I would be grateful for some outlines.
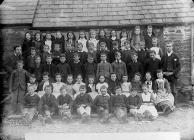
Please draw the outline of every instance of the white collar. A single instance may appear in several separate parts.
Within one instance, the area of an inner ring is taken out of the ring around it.
[[[172,50],[169,54],[167,51],[167,55],[170,56],[172,56],[170,55],[174,52]]]
[[[121,60],[115,60],[116,63],[121,63]]]
[[[127,37],[123,37],[125,38],[121,38],[121,41],[127,40]]]
[[[101,63],[107,63],[107,61],[101,61]]]
[[[115,37],[111,37],[112,40],[116,40],[116,35]]]

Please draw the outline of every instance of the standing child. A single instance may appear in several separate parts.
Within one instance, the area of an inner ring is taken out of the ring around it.
[[[114,89],[115,87],[120,85],[120,82],[118,81],[116,73],[111,73],[110,78],[110,80],[108,82],[108,91],[110,95],[115,95],[115,90]]]
[[[100,122],[104,123],[108,123],[109,119],[110,103],[110,97],[107,92],[107,88],[106,86],[102,86],[100,89],[100,94],[96,96],[96,97],[93,104],[94,104],[94,108],[97,113],[98,114],[100,118]]]
[[[63,120],[68,120],[72,119],[72,115],[71,111],[72,113],[72,108],[73,102],[72,98],[68,93],[67,95],[67,91],[66,86],[62,86],[60,89],[60,94],[57,98],[59,111],[59,115],[62,119]]]
[[[46,62],[46,58],[49,54],[50,56],[49,50],[49,46],[48,45],[44,45],[43,48],[43,52],[41,56],[42,64],[45,64]]]
[[[76,77],[79,75],[81,75],[83,78],[83,64],[80,60],[80,55],[78,53],[74,53],[74,61],[71,63],[70,63],[72,74],[75,78]]]
[[[94,75],[89,75],[88,78],[88,82],[86,87],[86,91],[92,98],[94,100],[98,94],[98,92],[96,90],[95,77]]]
[[[66,55],[65,54],[61,54],[60,57],[60,62],[57,66],[57,69],[60,74],[61,72],[62,78],[62,82],[65,82],[66,78],[67,80],[67,75],[71,73],[71,69],[69,64],[67,63],[66,62]]]
[[[41,33],[40,32],[36,32],[34,36],[33,45],[36,49],[38,55],[40,55],[43,51],[42,45],[43,45],[41,37]]]
[[[75,95],[74,93],[74,98],[73,98],[74,100],[77,96],[78,95],[80,94],[79,89],[81,85],[85,85],[86,84],[82,82],[84,81],[81,80],[83,80],[82,75],[78,74],[76,78],[76,81],[74,85],[73,84],[73,88]]]
[[[52,122],[52,118],[54,114],[55,116],[58,110],[58,105],[57,100],[53,94],[52,93],[53,89],[52,85],[46,85],[44,89],[45,93],[41,98],[39,104],[39,115],[38,117],[40,121],[44,124],[45,123],[50,123]]]
[[[120,42],[121,46],[120,44],[121,48],[124,47],[125,49],[124,45],[124,42],[128,40],[127,33],[126,29],[125,31],[124,29],[120,34]]]
[[[131,58],[133,57],[131,57],[134,52],[135,51],[131,49],[130,41],[128,40],[124,42],[124,45],[125,49],[123,50],[121,50],[122,56],[121,54],[122,58],[121,58],[123,62],[124,60],[125,64],[126,64],[130,63],[132,61]]]
[[[106,43],[105,42],[101,42],[99,47],[99,51],[98,49],[96,55],[97,59],[97,63],[100,63],[101,59],[100,58],[101,53],[105,53],[107,57],[107,61],[110,62],[110,53],[107,49]]]
[[[79,36],[78,43],[82,43],[83,46],[82,51],[87,52],[88,52],[87,44],[87,40],[86,35],[84,31],[80,31],[79,34]]]
[[[64,47],[65,41],[64,37],[60,31],[57,31],[56,33],[56,37],[54,42],[55,44],[59,44],[61,52],[63,53],[64,51]]]
[[[105,77],[102,75],[99,76],[99,81],[96,85],[96,90],[97,88],[98,93],[100,93],[100,89],[103,85],[107,87],[108,89],[108,84],[105,80]]]
[[[79,88],[79,90],[80,94],[77,97],[74,102],[77,112],[81,117],[82,118],[82,122],[84,122],[88,121],[88,120],[90,117],[91,111],[92,99],[90,95],[86,93],[86,87],[85,85],[81,85]]]
[[[131,82],[128,82],[128,76],[127,75],[123,75],[122,77],[122,81],[121,85],[122,93],[123,94],[127,97],[130,96],[131,91],[132,87]]]
[[[55,43],[54,46],[53,51],[52,49],[53,63],[54,64],[56,65],[60,63],[60,57],[62,50],[61,52],[60,44]]]
[[[115,56],[116,52],[121,51],[119,49],[119,45],[117,41],[113,41],[112,43],[113,47],[111,52],[110,50],[110,63],[114,62],[115,60]]]
[[[101,42],[105,42],[107,45],[107,50],[110,51],[110,43],[109,39],[106,38],[106,34],[104,29],[101,29],[99,32],[99,38],[98,36],[99,41],[99,45]]]
[[[94,51],[97,51],[98,45],[99,40],[96,39],[96,31],[95,30],[91,30],[90,33],[90,37],[88,41],[88,43],[92,42],[94,44],[93,48],[94,46]]]
[[[40,99],[38,95],[36,93],[34,89],[34,86],[33,85],[29,85],[28,87],[28,91],[24,98],[24,107],[22,111],[26,123],[29,124],[31,123],[33,118],[38,112],[38,106]]]
[[[146,61],[149,57],[148,49],[147,51],[145,48],[145,42],[144,41],[140,41],[139,46],[140,44],[140,48],[137,52],[138,56],[138,61],[142,63],[143,67],[144,66]]]
[[[26,65],[25,65],[27,70],[31,73],[33,73],[35,66],[35,61],[36,53],[36,49],[33,47],[32,46],[30,50],[30,54],[31,55],[27,56]]]
[[[102,75],[106,76],[104,77],[108,79],[110,77],[110,73],[114,72],[112,71],[112,67],[110,63],[107,62],[107,57],[106,53],[101,53],[100,57],[101,61],[97,66],[97,72],[96,77],[100,77],[98,76]]]
[[[75,93],[73,89],[73,75],[72,74],[68,74],[67,76],[66,85],[67,94],[69,94],[72,98],[74,101],[74,95]]]
[[[21,110],[23,106],[24,97],[26,90],[26,82],[27,84],[26,80],[30,75],[27,71],[23,69],[23,67],[24,65],[22,60],[18,60],[17,63],[17,69],[15,70],[11,73],[10,82],[9,89],[10,87],[9,91],[12,95],[12,102],[11,100],[12,109],[13,113],[21,113]]]
[[[119,82],[120,81],[122,80],[122,76],[127,74],[127,70],[126,65],[121,59],[121,51],[120,53],[119,51],[115,53],[115,58],[116,60],[111,64],[112,66],[113,71],[116,75]]]
[[[30,54],[30,50],[32,46],[33,47],[32,37],[30,33],[31,32],[26,32],[25,34],[25,38],[22,45],[22,55],[25,60],[26,60],[27,56],[31,55]]]
[[[137,91],[138,95],[140,95],[141,91],[142,82],[141,81],[141,74],[139,73],[135,73],[134,77],[131,83],[132,84],[132,88]]]
[[[155,35],[153,31],[153,27],[150,25],[148,25],[147,28],[147,30],[144,35],[145,41],[145,46],[146,50],[149,50],[152,46],[152,38],[156,36]]]
[[[113,41],[114,41],[118,42],[119,46],[119,50],[120,48],[120,41],[117,37],[117,34],[115,30],[114,29],[111,31],[110,42],[110,51],[112,51],[113,47]]]
[[[95,63],[97,63],[97,60],[96,51],[94,51],[94,45],[91,41],[89,44],[88,42],[88,53],[87,54],[93,57]]]
[[[127,108],[126,103],[127,99],[126,101],[126,96],[122,94],[122,91],[120,86],[116,86],[115,89],[115,91],[116,95],[112,96],[111,99],[111,106],[114,113],[116,117],[119,121],[119,122],[124,123],[128,122],[127,121]]]
[[[155,37],[153,37],[152,40],[152,48],[151,46],[150,50],[154,50],[156,53],[156,59],[157,57],[160,61],[163,54],[162,50],[158,45],[158,39]]]
[[[75,51],[75,47],[70,43],[66,43],[65,52],[66,53],[67,63],[70,64],[73,62],[73,58]]]
[[[56,82],[51,84],[53,85],[53,95],[57,98],[60,94],[60,88],[65,85],[62,81],[61,83],[62,77],[60,73],[56,73],[55,76],[55,78]]]

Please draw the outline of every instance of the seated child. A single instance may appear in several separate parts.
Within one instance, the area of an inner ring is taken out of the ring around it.
[[[81,85],[85,85],[86,84],[82,82],[84,81],[81,80],[83,80],[82,75],[78,74],[80,75],[77,75],[76,81],[74,85],[73,84],[73,89],[75,93],[74,96],[74,100],[76,98],[78,94],[80,94],[80,91],[79,93],[80,90],[79,91],[80,87]]]
[[[76,98],[74,102],[75,108],[76,106],[77,113],[81,116],[82,120],[82,122],[84,122],[88,121],[89,117],[90,117],[91,111],[92,99],[90,95],[86,93],[86,87],[85,85],[81,85],[79,88],[79,91],[80,93]]]
[[[124,81],[121,83],[122,95],[123,93],[126,97],[130,96],[132,86],[130,81],[129,83],[128,80],[128,76],[127,75],[123,75],[122,80]]]
[[[102,75],[99,76],[99,81],[96,85],[96,89],[98,92],[99,94],[100,92],[101,85],[102,86],[104,85],[108,88],[109,87],[107,82],[105,81],[105,77]]]
[[[115,87],[120,85],[120,84],[117,79],[117,75],[115,73],[111,73],[110,80],[108,82],[108,91],[110,95],[115,95],[115,90],[114,89]]]
[[[68,76],[67,74],[67,79],[66,86],[67,94],[71,96],[74,101],[74,97],[75,91],[73,89],[73,75],[69,74]]]
[[[151,92],[153,93],[149,92],[149,90],[146,84],[143,84],[142,87],[143,93],[141,94],[142,96],[142,100],[143,100],[142,104],[139,109],[138,112],[139,113],[144,116],[142,117],[149,120],[151,120],[155,119],[159,116],[158,115],[157,111],[153,102],[155,100],[155,96],[153,92]]]
[[[60,93],[62,94],[57,97],[59,112],[59,116],[64,120],[65,120],[68,119],[66,120],[72,119],[72,114],[71,116],[72,109],[72,105],[73,101],[71,96],[67,94],[66,86],[62,86],[60,89]]]
[[[89,75],[88,78],[88,83],[86,89],[88,91],[86,91],[92,98],[94,100],[98,94],[98,92],[96,90],[96,84],[93,82],[95,82],[95,78],[94,75]]]
[[[34,89],[34,86],[33,85],[29,85],[28,87],[28,91],[24,98],[24,107],[22,111],[26,123],[29,124],[31,123],[33,118],[38,112],[38,104],[40,100],[39,96],[36,93]]]
[[[142,85],[141,78],[141,74],[140,73],[136,73],[134,76],[134,77],[131,83],[132,84],[132,88],[137,91],[137,94],[141,96],[140,93],[141,95],[141,89],[142,91],[141,87]]]
[[[127,122],[127,109],[126,100],[126,96],[122,94],[121,88],[120,86],[116,86],[115,89],[115,91],[116,95],[111,96],[111,106],[112,110],[116,117],[119,121],[119,122],[123,123]]]
[[[55,78],[56,82],[51,84],[53,85],[53,95],[57,98],[60,94],[60,88],[65,85],[62,81],[61,83],[62,77],[60,73],[56,73],[55,76]]]
[[[100,90],[101,94],[97,95],[95,99],[93,104],[94,106],[95,111],[96,111],[100,118],[100,122],[105,123],[107,123],[109,119],[110,102],[110,97],[108,93],[107,92],[107,87],[103,85],[104,86],[101,86]]]
[[[146,72],[145,76],[146,80],[145,83],[147,86],[149,91],[152,92],[153,92],[153,88],[152,77],[150,72]]]
[[[57,99],[55,97],[52,93],[53,89],[53,86],[51,85],[46,85],[44,89],[45,93],[41,98],[39,104],[39,114],[38,118],[42,123],[43,124],[47,123],[51,123],[52,121],[53,114],[54,115],[57,113],[58,107]]]
[[[33,74],[31,74],[29,78],[29,83],[27,83],[27,89],[29,86],[33,86],[34,87],[34,91],[36,91],[38,87],[38,82],[36,82],[36,76]]]

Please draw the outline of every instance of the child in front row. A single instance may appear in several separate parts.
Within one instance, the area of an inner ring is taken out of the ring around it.
[[[96,89],[98,92],[99,93],[100,93],[100,89],[104,84],[108,89],[109,86],[107,82],[105,81],[105,77],[102,75],[99,76],[99,81],[96,85]]]
[[[59,115],[62,119],[63,120],[67,120],[72,119],[72,114],[71,116],[73,102],[72,97],[68,94],[67,93],[66,87],[65,85],[61,87],[60,90],[60,94],[57,98],[59,111]]]
[[[121,87],[122,91],[122,95],[123,94],[127,97],[130,95],[132,87],[131,82],[128,82],[128,76],[127,75],[123,75],[122,80]]]
[[[76,106],[77,113],[81,116],[82,120],[82,122],[84,122],[88,121],[88,120],[90,117],[91,111],[92,99],[90,95],[86,93],[86,87],[85,85],[81,85],[79,88],[79,91],[80,93],[76,98],[74,102],[75,108]]]
[[[120,85],[120,83],[117,79],[117,75],[115,73],[111,73],[110,80],[108,82],[108,90],[110,95],[115,95],[115,90],[114,89],[115,87]]]
[[[108,93],[107,92],[107,87],[103,85],[104,86],[101,86],[100,90],[100,94],[96,96],[96,97],[93,104],[94,106],[95,111],[96,111],[100,118],[100,122],[104,123],[108,123],[109,118],[110,104],[110,97]]]
[[[98,92],[96,90],[95,77],[94,75],[89,75],[88,78],[88,83],[86,87],[87,92],[92,98],[94,100],[98,94]]]
[[[142,85],[141,78],[141,74],[139,73],[135,73],[134,77],[131,83],[133,89],[136,90],[138,95],[141,95],[141,89],[142,91],[141,87]]]

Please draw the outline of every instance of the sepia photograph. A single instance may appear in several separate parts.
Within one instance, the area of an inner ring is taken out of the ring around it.
[[[108,140],[127,140],[194,140],[194,0],[3,0],[0,5],[0,51],[1,61],[0,69],[1,97],[0,101],[1,107],[1,126],[0,139],[5,140],[68,140],[89,140],[93,139]]]

